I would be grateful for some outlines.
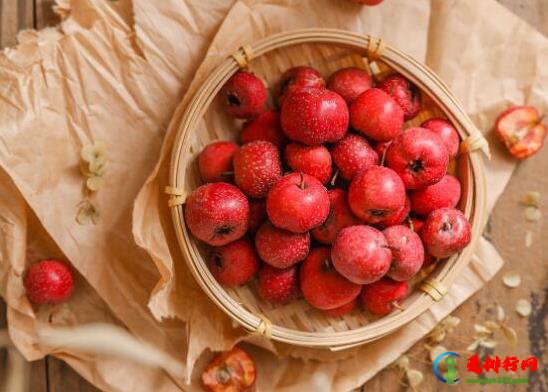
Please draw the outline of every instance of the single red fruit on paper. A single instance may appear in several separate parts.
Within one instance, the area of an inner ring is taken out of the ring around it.
[[[542,122],[543,118],[536,108],[528,106],[517,106],[508,109],[499,115],[495,127],[497,135],[506,147],[512,156],[521,159],[526,158],[536,153],[542,148],[547,132],[547,128]]]
[[[207,391],[214,392],[252,392],[256,381],[256,366],[254,361],[250,355],[242,349],[236,346],[232,350],[221,353],[216,356],[211,360],[202,374],[201,378],[203,386]]]
[[[64,302],[69,299],[74,290],[74,280],[71,269],[65,262],[57,260],[51,259],[49,260],[43,260],[33,264],[29,267],[24,278],[24,285],[27,297],[32,303],[39,304],[56,304]]]

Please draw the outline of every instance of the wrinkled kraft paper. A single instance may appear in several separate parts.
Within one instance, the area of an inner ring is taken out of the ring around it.
[[[103,390],[177,390],[191,376],[194,383],[209,350],[225,349],[247,336],[213,305],[190,276],[177,248],[162,189],[168,173],[167,162],[176,127],[186,103],[211,69],[240,45],[282,30],[306,27],[336,27],[379,36],[433,68],[451,87],[480,129],[487,133],[497,113],[511,104],[529,103],[546,112],[548,40],[493,1],[390,0],[375,8],[362,7],[343,1],[318,0],[298,1],[152,1],[110,1],[59,1],[59,10],[67,17],[60,28],[22,34],[23,44],[0,57],[0,120],[4,127],[0,135],[0,196],[0,292],[7,302],[11,338],[28,359],[34,359],[52,351]],[[502,261],[489,242],[483,240],[473,260],[442,302],[389,337],[336,356],[341,360],[328,362],[304,359],[327,359],[326,352],[255,341],[266,349],[250,347],[259,365],[258,390],[348,390],[365,382],[428,332],[440,320],[481,287],[499,270]],[[51,319],[54,325],[72,325],[94,321],[117,322],[142,339],[157,345],[187,365],[187,373],[173,375],[124,362],[38,346],[35,333]],[[68,259],[78,272],[78,293],[67,305],[37,310],[25,299],[21,278],[26,264],[49,255]],[[110,161],[106,185],[93,199],[102,214],[98,225],[80,226],[73,220],[82,197],[82,178],[77,171],[80,146],[97,139],[106,140]],[[494,205],[516,164],[492,143],[494,158],[488,163],[489,207]]]

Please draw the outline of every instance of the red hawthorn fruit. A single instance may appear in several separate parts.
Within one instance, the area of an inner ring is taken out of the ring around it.
[[[317,89],[308,88],[295,91],[288,95],[284,100],[281,111],[281,122],[282,128],[287,137],[292,140],[309,145],[320,144],[328,142],[333,143],[341,139],[346,133],[348,128],[349,118],[348,108],[341,96],[327,89]]]
[[[448,151],[450,158],[454,158],[458,155],[460,143],[460,139],[458,133],[451,123],[444,119],[439,118],[435,118],[426,121],[421,124],[421,128],[425,128],[435,133],[440,137]]]
[[[361,222],[357,217],[352,214],[348,205],[347,198],[347,193],[341,189],[332,189],[328,191],[330,203],[330,210],[327,219],[322,224],[311,231],[313,238],[324,244],[332,244],[340,230],[346,227],[360,224]]]
[[[292,173],[285,176],[274,185],[268,194],[266,205],[268,217],[274,226],[296,233],[304,233],[322,224],[329,214],[329,197],[326,188],[315,178],[309,175],[301,173]]]
[[[378,87],[380,89],[384,91],[388,94],[400,105],[403,110],[405,120],[409,120],[417,116],[421,109],[420,90],[412,83],[403,76],[399,74],[394,74],[387,77]]]
[[[226,183],[209,183],[199,187],[187,198],[185,206],[185,220],[186,224],[194,236],[205,243],[216,246],[220,246],[236,240],[242,237],[248,229],[249,215],[249,202],[243,193],[236,186]]]
[[[245,71],[239,71],[231,77],[223,87],[220,92],[225,110],[229,116],[236,118],[249,118],[254,117],[264,111],[267,97],[267,93],[264,83],[254,75]]]
[[[339,233],[333,244],[331,251],[331,259],[336,270],[342,275],[352,282],[359,284],[366,284],[374,282],[382,278],[386,273],[390,266],[392,255],[384,236],[380,231],[370,226],[362,225],[345,227]]]
[[[504,144],[512,156],[523,159],[535,154],[542,148],[547,132],[547,128],[542,122],[543,118],[535,107],[528,106],[518,106],[510,108],[499,115],[495,127],[496,133],[499,138]]]
[[[387,276],[396,281],[406,281],[415,276],[422,266],[424,261],[424,249],[419,235],[406,226],[402,225],[396,225],[385,229],[383,233],[390,248],[392,253],[392,261]]]
[[[206,146],[201,152],[198,158],[198,164],[201,177],[204,182],[221,182],[229,180],[233,177],[233,157],[239,147],[236,143],[225,141],[217,141]]]
[[[376,88],[372,88],[367,90],[355,99],[350,107],[350,122],[352,127],[369,138],[379,142],[384,142],[392,140],[397,135],[401,132],[404,121],[404,112],[397,102],[385,92]]]
[[[434,184],[411,192],[410,196],[411,204],[411,210],[415,213],[421,215],[427,215],[431,212],[437,209],[447,207],[453,208],[457,206],[461,196],[461,186],[459,180],[453,176],[447,174],[438,182]]]
[[[339,94],[347,103],[349,105],[362,93],[372,87],[372,80],[370,75],[363,69],[355,67],[349,67],[347,68],[339,69],[330,76],[327,88]]]
[[[438,135],[424,128],[416,127],[407,129],[396,137],[389,146],[386,155],[386,164],[392,169],[401,177],[407,189],[416,189],[431,185],[437,182],[446,174],[449,162],[449,154],[442,141]]]
[[[264,265],[259,271],[259,285],[258,290],[260,297],[267,301],[275,303],[287,303],[298,298],[300,294],[298,278],[298,271],[296,265],[285,269],[278,269],[268,265]]]
[[[410,217],[409,220],[409,225],[411,229],[415,232],[420,235],[421,230],[424,225],[424,220],[414,217]]]
[[[56,304],[64,302],[71,296],[74,290],[74,279],[70,267],[65,263],[58,260],[51,259],[49,260],[43,260],[33,264],[29,267],[24,278],[24,285],[27,297],[32,303],[39,304]]]
[[[227,286],[232,287],[242,285],[246,283],[253,278],[258,271],[259,267],[259,261],[254,249],[250,242],[244,239],[241,239],[220,247],[213,247],[210,252],[208,260],[208,267],[218,282]]]
[[[300,143],[291,143],[286,146],[284,153],[284,157],[287,164],[293,171],[305,173],[314,177],[324,184],[328,182],[331,177],[332,169],[332,159],[328,149],[323,145],[308,146]]]
[[[468,245],[471,240],[471,225],[461,211],[453,208],[441,208],[430,213],[427,218],[421,231],[421,235],[425,247],[428,253],[437,258],[446,258],[458,252]]]
[[[264,141],[255,141],[244,145],[238,150],[234,156],[234,169],[235,181],[239,188],[243,190],[249,197],[256,198],[263,198],[267,196],[269,190],[282,176],[282,169],[279,151],[274,144]]]
[[[327,315],[331,317],[341,317],[352,312],[356,307],[357,303],[357,299],[353,299],[353,300],[339,307],[332,309],[322,311]]]
[[[404,184],[398,175],[392,170],[388,168],[380,166],[373,166],[368,169],[359,173],[353,180],[350,185],[348,193],[348,200],[351,210],[357,217],[370,224],[378,223],[390,218],[404,207],[406,200],[406,196]]]
[[[204,388],[210,392],[225,392],[252,391],[256,381],[256,366],[254,361],[250,355],[242,349],[237,346],[228,351],[220,353],[211,360],[202,374],[201,378]]]
[[[313,249],[303,263],[300,272],[300,285],[302,293],[306,301],[316,308],[325,310],[338,308],[355,299],[359,294],[361,290],[361,286],[351,282],[338,273],[333,266],[330,260],[330,252],[329,248],[323,247]]]
[[[240,135],[241,142],[244,144],[260,140],[267,141],[273,144],[279,148],[282,148],[287,143],[287,139],[281,128],[279,113],[274,111],[265,111],[257,116],[257,117],[245,123]]]
[[[282,104],[287,95],[291,94],[293,92],[303,88],[319,88],[321,89],[325,87],[325,82],[320,73],[316,69],[306,66],[296,66],[285,71],[280,80],[278,90],[278,101],[280,105]]]
[[[376,152],[371,147],[365,138],[354,134],[347,134],[346,136],[334,145],[331,151],[333,160],[341,175],[345,180],[350,181],[360,172],[379,163],[379,158]]]
[[[364,286],[361,296],[362,304],[370,313],[377,315],[384,315],[388,314],[398,305],[398,301],[401,301],[406,298],[409,293],[409,287],[407,282],[397,282],[387,278],[383,278],[383,279],[369,285]]]
[[[298,234],[294,233],[274,227],[271,223],[267,221],[261,225],[255,236],[255,245],[260,258],[266,263],[276,268],[282,269],[287,268],[305,259],[309,252],[310,244],[310,237],[308,233],[304,233]]]

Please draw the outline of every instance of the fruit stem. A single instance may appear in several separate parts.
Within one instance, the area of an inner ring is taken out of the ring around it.
[[[412,231],[416,231],[414,229],[414,225],[412,219],[409,217],[407,218],[409,226]]]
[[[306,189],[305,188],[304,174],[302,172],[298,173],[300,174],[300,181],[299,188],[302,190]]]
[[[333,186],[334,186],[336,181],[339,174],[339,170],[337,169],[334,174],[330,182],[330,185]]]
[[[391,303],[393,307],[401,311],[404,311],[405,309],[406,308],[401,305],[396,301],[392,301]]]
[[[388,146],[386,146],[383,151],[380,163],[380,166],[384,166],[385,161],[387,152]]]

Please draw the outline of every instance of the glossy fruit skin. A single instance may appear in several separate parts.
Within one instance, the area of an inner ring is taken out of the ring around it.
[[[210,392],[251,392],[254,388],[257,372],[255,363],[252,357],[242,349],[237,346],[228,351],[220,353],[211,360],[202,374],[201,379],[203,387]]]
[[[266,203],[265,199],[252,199],[248,201],[250,206],[249,226],[249,230],[251,233],[255,233],[262,223],[267,220],[266,207]]]
[[[339,307],[333,309],[325,310],[324,311],[325,314],[331,317],[341,317],[354,311],[357,305],[357,300],[355,299]]]
[[[547,133],[547,128],[542,122],[543,118],[535,107],[527,106],[516,106],[508,109],[500,114],[496,121],[495,128],[497,136],[503,143],[511,155],[519,159],[524,159],[533,155],[542,149]]]
[[[352,127],[369,138],[379,142],[383,142],[391,140],[402,131],[404,120],[404,114],[402,109],[398,103],[382,90],[376,88],[372,88],[367,90],[355,99],[350,107],[350,122]]]
[[[369,144],[366,139],[358,135],[352,134],[347,134],[346,136],[334,145],[331,151],[333,160],[338,169],[340,174],[345,180],[350,181],[360,172],[379,163],[379,158],[377,154]]]
[[[67,301],[74,291],[74,280],[71,269],[65,262],[52,259],[40,261],[31,265],[28,269],[24,278],[24,286],[26,290],[26,294],[29,301],[35,304],[57,304]]]
[[[372,80],[370,75],[363,69],[355,67],[349,67],[340,69],[333,73],[330,77],[327,84],[328,89],[337,93],[350,105],[360,94],[372,87]]]
[[[433,118],[422,123],[421,127],[429,130],[435,133],[440,137],[448,151],[450,158],[454,158],[458,155],[460,143],[460,139],[458,133],[451,123],[445,119],[437,118]]]
[[[281,123],[283,131],[289,139],[305,144],[310,145],[320,144],[328,142],[333,143],[341,139],[346,134],[349,121],[349,114],[347,106],[341,96],[327,89],[315,89],[307,88],[292,92],[284,100],[281,110]]]
[[[249,240],[241,239],[220,247],[213,247],[210,252],[208,260],[208,266],[211,272],[218,282],[229,287],[233,287],[245,284],[255,276],[259,269],[259,260],[252,245]]]
[[[259,271],[259,286],[258,290],[260,297],[267,301],[275,303],[287,303],[298,298],[300,295],[298,270],[296,265],[285,269],[278,269],[265,264]]]
[[[325,184],[330,180],[332,173],[332,159],[328,149],[323,145],[318,145],[310,146],[299,143],[291,143],[286,146],[284,153],[285,162],[294,172],[301,172],[312,176],[318,179],[321,183]]]
[[[199,171],[202,179],[205,182],[221,182],[229,180],[233,177],[233,157],[239,147],[238,145],[232,142],[224,141],[217,141],[206,146],[199,155],[198,160]]]
[[[310,245],[310,237],[308,233],[303,233],[299,234],[276,228],[269,222],[264,222],[257,232],[255,238],[255,245],[260,258],[266,263],[273,267],[281,269],[287,268],[305,259],[309,253]]]
[[[278,90],[278,101],[280,105],[282,104],[287,95],[291,94],[293,92],[303,88],[316,88],[323,89],[325,86],[325,81],[321,75],[316,69],[306,66],[298,66],[286,70],[280,79]]]
[[[441,180],[434,184],[411,192],[410,196],[411,202],[411,208],[414,213],[425,216],[437,209],[447,207],[453,208],[457,206],[461,196],[461,185],[457,178],[451,175],[447,174]]]
[[[225,110],[228,115],[235,118],[242,118],[242,119],[254,117],[264,111],[267,97],[267,93],[264,83],[254,75],[245,71],[239,71],[231,77],[223,87],[220,92]]]
[[[382,278],[387,272],[390,266],[392,255],[384,236],[380,231],[370,226],[362,225],[346,227],[340,231],[331,249],[331,259],[336,270],[342,275],[352,282],[359,284],[368,284],[376,281]]]
[[[409,197],[406,197],[406,202],[405,200],[404,206],[391,216],[377,224],[378,227],[385,228],[401,224],[405,221],[408,216],[410,212],[411,207],[411,203]]]
[[[350,210],[347,200],[347,193],[341,189],[332,189],[328,191],[330,203],[330,209],[327,219],[322,224],[311,231],[312,236],[315,240],[324,244],[332,244],[340,230],[346,227],[360,224],[361,222]]]
[[[432,132],[424,128],[416,127],[407,129],[395,138],[388,148],[386,155],[386,163],[392,169],[401,177],[407,189],[417,189],[431,185],[436,183],[446,174],[449,162],[449,155],[440,137]]]
[[[267,196],[269,190],[282,176],[282,168],[279,150],[272,143],[264,141],[256,141],[245,144],[238,150],[234,156],[234,169],[235,181],[239,188],[243,190],[249,197],[256,198],[263,198]]]
[[[453,208],[444,208],[433,211],[429,214],[421,231],[421,235],[425,247],[428,253],[437,258],[446,258],[460,251],[470,243],[471,239],[471,225],[461,211]]]
[[[274,226],[296,233],[304,233],[322,224],[328,216],[330,207],[328,194],[326,188],[315,178],[306,174],[298,173],[292,173],[285,176],[273,186],[268,195],[266,204],[268,217]]]
[[[409,286],[406,281],[398,282],[384,277],[383,279],[369,285],[364,286],[361,296],[361,300],[363,307],[373,314],[378,315],[387,315],[395,309],[393,303],[405,299],[409,293]]]
[[[194,236],[205,243],[215,246],[225,245],[242,237],[248,229],[249,215],[249,202],[243,193],[236,186],[226,183],[209,183],[199,187],[187,198],[185,206],[185,222],[188,227]]]
[[[378,223],[390,218],[404,207],[406,200],[406,196],[404,184],[398,175],[392,170],[388,168],[379,166],[373,166],[357,175],[353,180],[350,185],[348,193],[348,199],[351,210],[356,216],[367,223],[372,224]]]
[[[404,119],[407,121],[417,116],[421,109],[421,105],[420,90],[412,83],[403,76],[399,74],[395,74],[387,77],[378,87],[380,89],[384,91],[392,97],[400,106],[403,110],[404,114]]]
[[[330,249],[325,247],[320,247],[312,250],[301,266],[300,275],[300,285],[303,296],[308,303],[319,309],[325,310],[334,309],[344,305],[356,298],[360,294],[361,286],[351,282],[338,273],[334,268],[330,260]]]
[[[241,142],[244,144],[260,140],[267,141],[275,145],[276,147],[281,148],[287,143],[287,139],[281,128],[279,113],[274,111],[266,111],[245,123],[240,135]]]
[[[424,225],[425,221],[416,217],[411,217],[409,220],[409,227],[415,232],[420,235],[422,229]]]
[[[390,248],[392,253],[392,261],[387,276],[396,281],[407,281],[417,274],[424,262],[424,248],[419,235],[406,226],[402,225],[396,225],[385,229],[383,233]]]

